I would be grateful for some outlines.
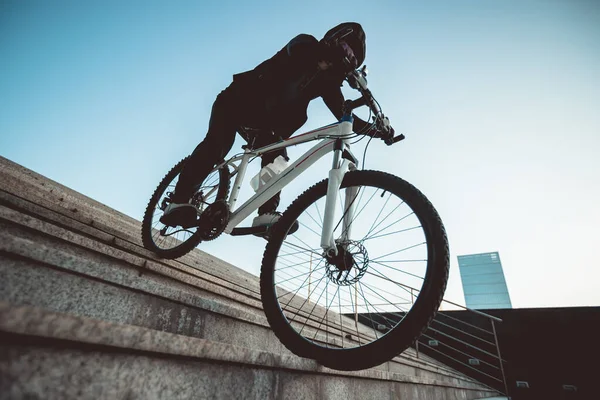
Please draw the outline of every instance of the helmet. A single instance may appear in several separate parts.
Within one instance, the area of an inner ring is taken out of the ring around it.
[[[321,41],[324,44],[335,52],[337,56],[346,57],[350,63],[349,68],[354,69],[363,64],[366,54],[366,35],[361,25],[354,22],[347,22],[338,25],[327,32]]]

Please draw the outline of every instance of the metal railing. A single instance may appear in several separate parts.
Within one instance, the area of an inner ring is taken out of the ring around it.
[[[484,312],[469,308],[443,298],[442,305],[449,304],[460,310],[450,311],[439,311],[426,329],[415,343],[414,347],[418,359],[422,353],[464,374],[501,393],[508,396],[508,388],[504,365],[507,361],[502,358],[496,327],[496,323],[502,323],[502,319]],[[356,318],[366,325],[378,324],[382,328],[399,323],[404,317],[404,313],[357,313]],[[420,291],[413,287],[399,283],[395,283],[411,294],[407,304],[413,305]],[[467,314],[469,318],[458,318],[450,313],[463,311]]]
[[[429,327],[415,343],[415,349],[419,358],[419,350],[431,357],[443,362],[452,367],[508,396],[508,388],[505,371],[505,361],[502,357],[496,326],[497,323],[502,323],[502,319],[486,313],[466,307],[448,300],[443,300],[442,304],[446,303],[458,308],[459,310],[438,311]],[[460,313],[462,309],[463,314],[461,318],[451,313]]]
[[[443,299],[442,305],[449,304],[460,310],[438,311],[431,323],[415,343],[414,347],[417,358],[429,357],[480,382],[508,397],[508,388],[505,371],[506,360],[502,358],[496,327],[496,323],[503,323],[501,318]],[[380,321],[381,327],[401,321],[404,315],[397,313],[382,313],[376,314],[358,314],[364,324]],[[410,288],[411,302],[419,294],[418,289]],[[454,312],[467,313],[461,317],[450,315]]]

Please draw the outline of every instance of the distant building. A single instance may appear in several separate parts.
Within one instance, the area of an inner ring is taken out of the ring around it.
[[[458,256],[459,267],[465,298],[466,306],[473,309],[508,309],[512,308],[511,302],[498,252],[486,253]]]

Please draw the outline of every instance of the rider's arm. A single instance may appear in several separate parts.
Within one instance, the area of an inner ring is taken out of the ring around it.
[[[295,37],[271,58],[264,61],[258,65],[252,70],[233,75],[234,81],[266,85],[280,85],[287,79],[290,69],[297,69],[301,70],[306,69],[310,65],[316,64],[319,53],[319,41],[311,35],[301,34]]]
[[[287,44],[285,48],[289,57],[290,57],[293,63],[313,63],[318,58],[320,46],[318,40],[314,36],[306,34],[300,34],[295,37]]]
[[[290,41],[286,47],[290,60],[293,60],[292,65],[296,64],[307,63],[314,65],[315,61],[320,61],[323,55],[323,50],[322,46],[317,39],[310,35],[304,34],[300,34]],[[330,81],[325,84],[326,88],[322,91],[322,98],[329,109],[338,120],[343,116],[343,110],[344,98],[341,89],[341,82],[337,83]],[[357,133],[371,134],[371,125],[353,114],[354,121],[353,126],[353,131]]]
[[[335,117],[339,120],[343,115],[343,110],[344,98],[340,87],[333,86],[322,94],[322,98],[326,105]],[[371,124],[352,114],[353,118],[353,131],[356,133],[366,134],[371,135]]]

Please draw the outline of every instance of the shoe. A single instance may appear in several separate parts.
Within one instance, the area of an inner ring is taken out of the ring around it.
[[[252,225],[253,228],[260,227],[264,227],[268,230],[273,225],[280,219],[282,214],[278,212],[268,212],[270,213],[261,214],[254,218]],[[293,234],[298,230],[299,226],[298,222],[294,221],[287,234]]]
[[[160,219],[160,222],[168,226],[180,226],[186,229],[197,225],[198,220],[196,207],[191,204],[185,203],[180,204],[176,203],[169,203]]]

